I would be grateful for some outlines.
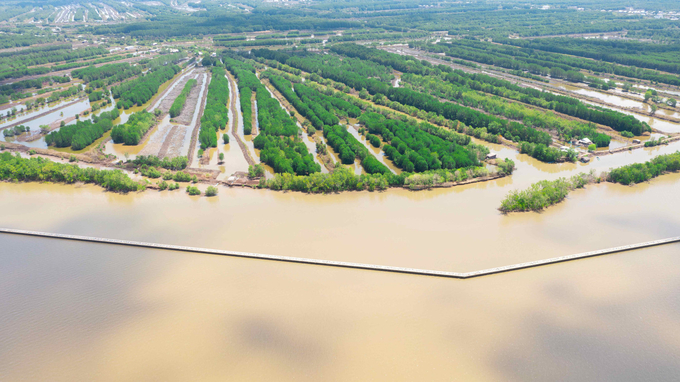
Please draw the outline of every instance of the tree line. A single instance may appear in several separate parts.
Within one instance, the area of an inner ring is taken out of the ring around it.
[[[593,141],[599,147],[608,147],[611,139],[608,135],[598,132],[593,123],[586,124],[576,121],[564,119],[552,113],[527,107],[522,103],[512,103],[485,93],[476,91],[450,82],[444,81],[439,77],[433,76],[421,76],[407,73],[402,76],[402,83],[406,86],[410,86],[417,90],[427,92],[434,96],[453,101],[465,106],[482,109],[491,114],[502,116],[511,120],[518,120],[531,127],[555,131],[559,137],[565,141],[587,137]],[[493,142],[487,128],[477,128],[471,133],[476,137]],[[513,96],[512,92],[508,91],[503,95]]]
[[[466,73],[460,70],[455,70],[445,76],[446,81],[464,86],[471,89],[516,100],[520,102],[550,110],[554,110],[561,113],[598,124],[606,125],[617,131],[629,131],[639,136],[646,131],[651,131],[651,129],[635,118],[617,111],[590,106],[572,97],[556,95],[546,91],[542,91],[532,88],[522,87],[505,80],[492,77],[485,74],[476,74]]]
[[[62,77],[60,76],[46,76],[34,79],[30,79],[13,82],[12,84],[0,85],[0,104],[4,104],[12,100],[17,100],[27,98],[32,96],[34,92],[26,90],[33,89],[37,89],[40,95],[42,89],[44,91],[48,90],[43,88],[44,84],[49,84],[50,86],[55,83],[66,83],[72,80],[67,76]]]
[[[177,117],[181,113],[187,98],[193,87],[197,84],[197,80],[193,79],[187,80],[187,82],[181,92],[173,102],[169,111],[170,117],[173,118]]]
[[[123,143],[126,145],[137,145],[146,133],[155,123],[155,118],[153,114],[144,110],[139,112],[138,112],[131,115],[126,123],[114,127],[111,133],[111,137],[115,143]]]
[[[113,121],[119,117],[119,109],[114,109],[109,112],[104,112],[99,115],[93,115],[91,121],[78,121],[74,124],[64,126],[57,130],[50,133],[44,138],[48,146],[63,147],[70,147],[74,150],[81,150],[85,148],[101,137],[113,127]]]
[[[244,131],[246,122],[252,119],[250,91],[254,91],[256,95],[259,130],[259,134],[253,141],[254,147],[260,150],[260,161],[269,165],[278,173],[294,173],[300,175],[306,175],[320,171],[320,165],[314,161],[313,155],[309,153],[307,148],[298,135],[299,129],[295,121],[281,106],[278,101],[274,99],[255,74],[255,68],[250,64],[235,57],[222,57],[226,66],[237,77],[239,88],[241,92],[241,101],[244,123]]]
[[[667,173],[680,171],[680,151],[670,154],[660,155],[646,162],[627,165],[612,169],[608,172],[596,177],[594,171],[588,174],[582,173],[568,179],[562,178],[552,181],[545,180],[532,184],[528,189],[511,191],[502,202],[499,210],[505,213],[509,212],[538,211],[560,202],[565,199],[569,192],[575,189],[581,188],[590,183],[605,181],[627,185],[641,183]]]
[[[287,93],[286,97],[302,115],[306,117],[312,125],[308,127],[308,133],[314,134],[317,129],[322,130],[324,137],[328,143],[339,156],[343,164],[353,164],[357,158],[365,171],[370,174],[384,174],[391,173],[390,169],[375,158],[364,145],[351,134],[346,126],[340,126],[338,116],[358,118],[361,114],[361,109],[343,99],[326,95],[317,90],[300,83],[295,83],[293,92],[289,90],[291,83],[281,77],[268,75],[276,84],[277,89],[281,88]]]
[[[119,170],[101,170],[94,168],[81,168],[76,165],[57,163],[41,157],[21,158],[18,153],[14,156],[8,152],[0,153],[0,180],[8,181],[19,181],[26,182],[30,181],[66,183],[72,184],[78,182],[97,184],[109,191],[125,193],[144,190],[146,186],[142,183],[133,181],[127,174]]]
[[[252,95],[254,91],[257,94],[266,91],[254,72],[254,68],[236,59],[229,57],[222,57],[226,67],[236,78],[240,97],[240,106],[243,119],[244,135],[250,135],[252,132]]]
[[[185,156],[181,156],[170,158],[160,158],[156,156],[151,155],[147,156],[139,155],[131,162],[137,167],[147,166],[152,167],[159,167],[171,170],[177,171],[182,170],[186,168],[188,163],[188,158]]]
[[[541,143],[548,146],[553,142],[549,134],[513,121],[508,121],[473,109],[448,102],[442,102],[430,95],[404,88],[393,88],[388,84],[375,79],[365,78],[355,72],[348,70],[341,71],[331,67],[319,66],[299,56],[294,56],[289,52],[262,49],[251,51],[255,56],[275,60],[308,72],[318,73],[322,76],[344,84],[355,89],[365,89],[372,95],[382,94],[391,101],[417,108],[426,112],[432,112],[447,119],[456,120],[474,128],[486,128],[489,133],[496,135],[501,135],[507,139],[518,142]]]
[[[114,64],[108,64],[98,67],[92,65],[85,68],[74,70],[70,73],[74,78],[78,78],[89,84],[90,87],[95,88],[100,88],[114,83],[119,82],[138,75],[142,72],[140,66],[133,66],[127,63],[118,63]]]
[[[155,95],[162,84],[171,79],[181,70],[177,65],[170,64],[166,66],[160,66],[154,69],[151,69],[144,75],[128,81],[112,88],[111,91],[112,95],[118,100],[116,106],[120,108],[128,109],[134,106],[141,106],[148,101]]]
[[[36,47],[14,52],[7,52],[0,54],[0,68],[6,68],[0,74],[11,71],[11,69],[17,69],[57,62],[67,61],[105,55],[110,52],[104,48],[92,47],[76,49],[72,49],[71,44],[61,44],[43,47]],[[47,68],[48,72],[51,69]]]
[[[524,49],[509,45],[501,45],[465,39],[461,39],[453,43],[439,43],[435,45],[418,43],[411,43],[410,46],[433,52],[444,53],[448,56],[496,66],[513,70],[521,70],[543,75],[553,74],[573,82],[585,82],[585,76],[579,72],[582,68],[597,73],[606,73],[675,85],[680,85],[680,78],[676,75],[663,74],[652,70],[631,67],[579,57],[575,57],[562,54],[530,49]]]
[[[367,128],[369,133],[381,137],[385,144],[382,148],[388,158],[392,160],[396,166],[407,172],[424,172],[430,170],[462,168],[481,165],[476,152],[454,142],[443,139],[407,122],[403,121],[388,119],[383,115],[375,113],[366,113],[361,116],[360,121]]]
[[[225,129],[228,122],[228,112],[227,105],[229,101],[229,85],[224,68],[214,65],[211,69],[211,78],[206,99],[206,103],[203,114],[200,120],[199,139],[200,147],[204,150],[210,147],[217,147],[217,131]]]
[[[396,54],[353,44],[341,44],[331,48],[335,52],[377,62],[389,66],[406,73],[437,76],[453,84],[459,84],[466,88],[513,99],[521,102],[555,111],[599,124],[609,126],[618,131],[630,131],[639,136],[645,131],[650,131],[650,128],[631,116],[613,110],[591,107],[574,98],[554,94],[536,89],[518,86],[506,80],[500,79],[484,74],[467,73],[460,70],[456,70],[444,65],[433,66],[426,61],[415,60]],[[599,142],[607,139],[603,137],[597,137]]]
[[[569,38],[547,38],[543,39],[525,40],[510,39],[499,41],[503,43],[529,49],[533,49],[575,56],[590,58],[596,60],[643,68],[663,71],[680,75],[680,65],[677,61],[678,53],[680,53],[680,44],[676,43],[666,44],[655,44],[630,40],[616,40]]]

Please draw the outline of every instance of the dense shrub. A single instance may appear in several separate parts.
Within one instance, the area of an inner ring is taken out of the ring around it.
[[[141,106],[152,98],[156,94],[163,83],[173,78],[180,70],[178,66],[172,64],[165,66],[161,66],[154,69],[150,69],[147,74],[121,84],[112,88],[111,92],[114,98],[118,99],[117,107],[128,109],[134,106]]]
[[[181,112],[184,106],[186,99],[194,86],[196,85],[197,81],[194,79],[190,79],[185,85],[182,91],[174,101],[169,111],[170,117],[173,118],[177,117]]]
[[[186,168],[188,163],[188,159],[186,156],[182,156],[171,158],[165,158],[161,159],[156,156],[150,155],[149,156],[139,155],[132,162],[136,167],[147,166],[159,167],[171,170],[181,170]]]
[[[74,150],[81,150],[88,146],[101,137],[113,127],[113,121],[119,117],[119,109],[113,109],[112,111],[93,116],[91,121],[78,121],[74,124],[64,126],[59,129],[48,134],[45,139],[48,146],[63,147],[70,147]]]
[[[111,137],[115,143],[123,143],[127,145],[137,145],[149,129],[154,125],[155,121],[154,115],[146,111],[141,111],[131,115],[125,124],[115,126],[112,131]]]
[[[568,179],[562,178],[552,181],[543,180],[533,184],[527,190],[517,191],[511,191],[502,202],[499,210],[505,213],[511,212],[534,211],[538,211],[550,206],[558,203],[565,199],[569,192],[577,188],[581,188],[594,180],[593,173],[588,174],[582,173]]]
[[[670,154],[662,155],[656,157],[651,160],[644,163],[634,164],[624,166],[611,170],[608,177],[609,181],[626,185],[640,183],[651,179],[668,172],[675,172],[680,170],[680,152]]]
[[[93,168],[81,168],[76,165],[58,163],[39,157],[27,159],[22,158],[18,155],[14,156],[7,152],[0,153],[0,180],[27,181],[46,181],[64,183],[71,183],[80,182],[97,184],[110,191],[119,192],[141,191],[145,189],[145,185],[134,181],[127,175],[119,170],[101,170]]]
[[[212,74],[211,81],[208,87],[208,91],[206,103],[200,122],[199,139],[200,147],[204,150],[210,147],[217,147],[217,130],[225,129],[228,122],[228,113],[227,104],[229,100],[229,84],[227,78],[225,77],[226,73],[224,69],[217,66],[211,67]]]

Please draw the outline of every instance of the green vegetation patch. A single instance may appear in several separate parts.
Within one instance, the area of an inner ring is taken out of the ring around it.
[[[142,191],[147,187],[143,184],[133,181],[128,175],[119,170],[101,170],[93,168],[81,168],[76,165],[58,163],[39,157],[35,157],[27,159],[21,158],[18,153],[14,156],[8,152],[2,152],[0,156],[0,180],[9,181],[29,181],[67,183],[74,183],[79,182],[96,184],[109,191],[120,192]]]

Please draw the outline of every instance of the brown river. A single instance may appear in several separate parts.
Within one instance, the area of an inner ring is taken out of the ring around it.
[[[676,244],[468,280],[458,280],[302,265],[0,234],[0,381],[148,380],[181,381],[387,381],[676,380],[680,372],[680,280],[680,245]],[[669,175],[632,187],[602,183],[572,193],[566,201],[542,213],[500,215],[496,209],[506,193],[542,179],[551,179],[593,169],[599,171],[678,150],[680,143],[603,157],[588,164],[546,165],[497,145],[491,150],[516,161],[517,171],[512,177],[460,187],[417,192],[398,190],[321,195],[221,188],[218,198],[188,197],[183,191],[112,194],[93,186],[0,183],[0,226],[5,227],[274,254],[463,272],[680,235],[680,205],[675,200],[680,190],[680,174]]]

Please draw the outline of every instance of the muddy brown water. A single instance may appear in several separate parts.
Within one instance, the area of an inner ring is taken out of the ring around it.
[[[0,234],[0,381],[152,380],[350,381],[475,380],[486,381],[569,380],[674,380],[680,372],[678,276],[680,245],[671,245],[464,281],[321,267],[16,236]],[[600,183],[572,193],[566,201],[541,213],[500,215],[496,209],[506,193],[542,179],[554,179],[592,169],[602,171],[680,149],[680,142],[669,145],[606,156],[587,164],[543,164],[500,145],[488,145],[501,158],[513,158],[518,168],[512,177],[452,188],[417,192],[402,190],[315,195],[220,187],[218,198],[188,197],[183,190],[118,195],[93,186],[0,183],[0,226],[5,227],[263,253],[463,272],[680,235],[680,174],[667,175],[634,187]]]
[[[383,380],[387,381],[438,380],[524,381],[529,380],[672,380],[680,370],[676,324],[680,316],[677,276],[680,246],[674,245],[465,281],[329,268],[4,235],[0,239],[0,379],[4,381],[43,380],[249,380],[254,381]],[[395,191],[312,195],[221,188],[219,198],[190,198],[180,191],[117,195],[89,186],[0,183],[1,226],[280,254],[464,271],[675,235],[680,231],[680,208],[673,200],[680,184],[680,175],[669,175],[640,186],[598,185],[572,194],[566,202],[541,214],[500,215],[494,210],[504,192],[537,178],[564,175],[590,166],[564,165],[549,173],[530,160],[518,161],[518,176],[488,183],[424,192]],[[627,160],[642,159],[648,154],[640,149]]]

